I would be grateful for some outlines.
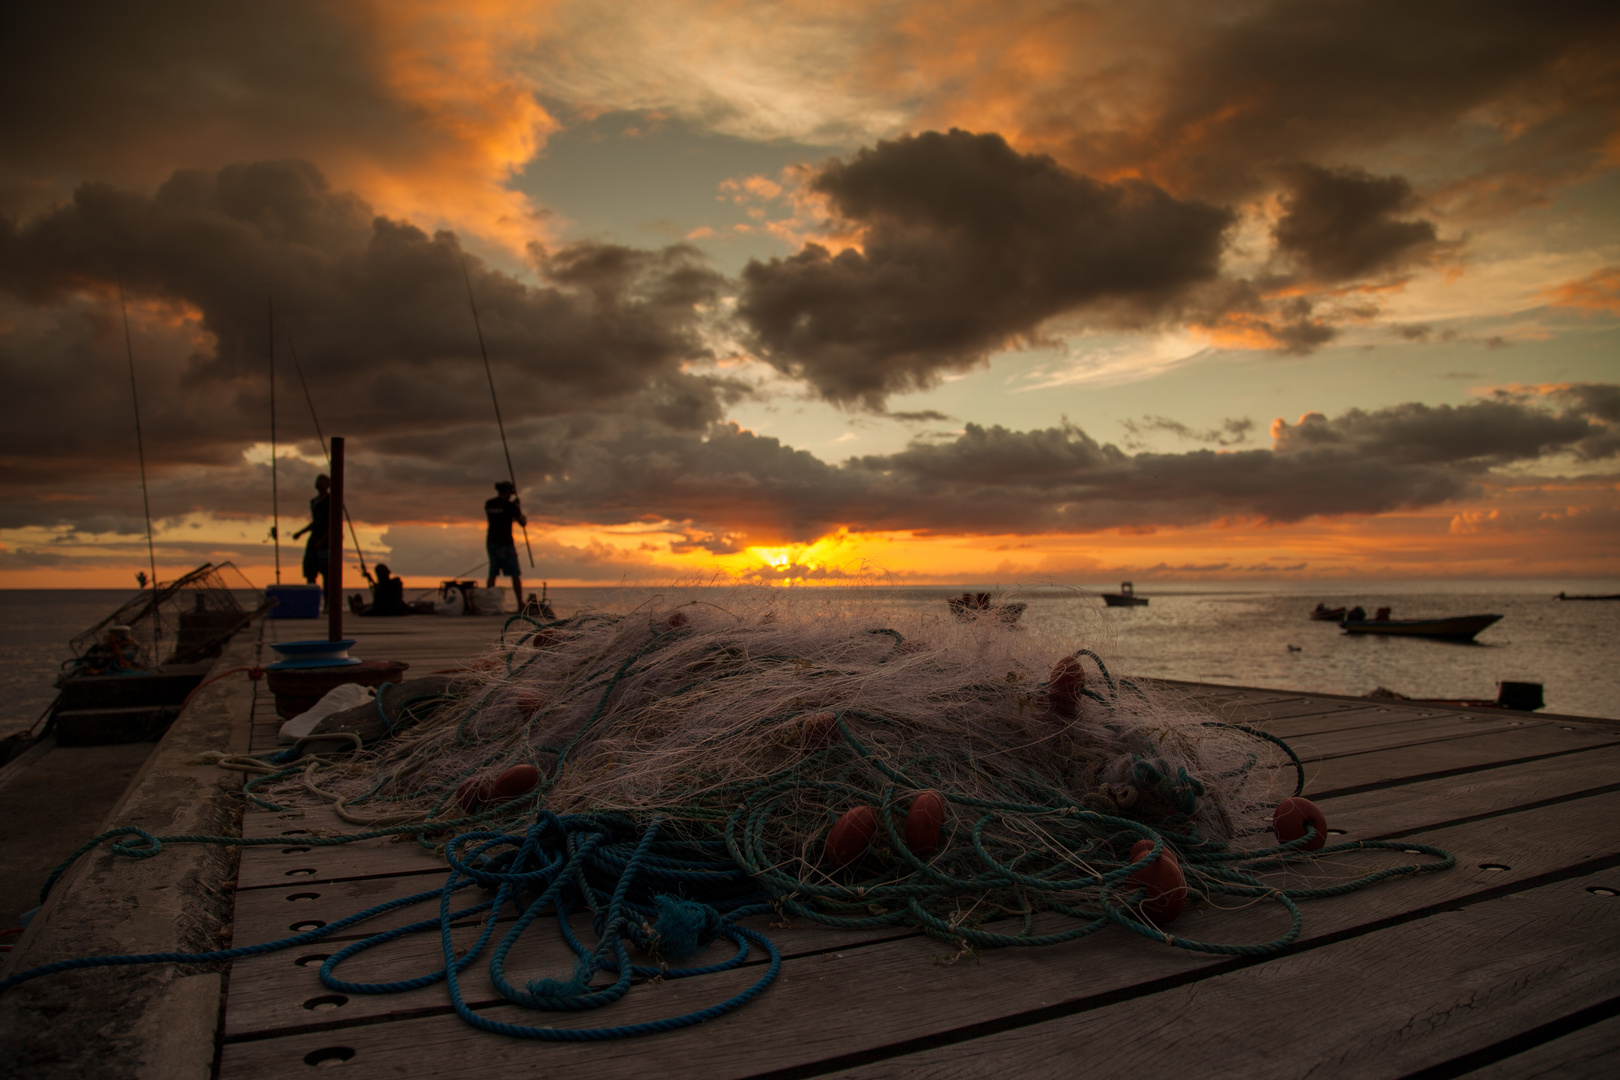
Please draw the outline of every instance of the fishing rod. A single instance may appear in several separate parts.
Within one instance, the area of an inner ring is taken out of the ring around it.
[[[331,464],[331,454],[314,406],[292,337],[287,335],[288,346],[303,393],[322,448],[330,470]],[[375,580],[367,567],[354,524],[345,503],[341,508],[344,518],[348,525],[362,574],[368,583],[375,584]]]
[[[508,442],[506,437],[484,338],[481,329],[481,324],[470,283],[470,277],[464,256],[462,262],[464,280],[491,395],[510,480],[516,496],[517,487]],[[532,548],[525,524],[520,522],[531,567],[535,566]]]
[[[268,372],[270,415],[270,461],[272,485],[272,524],[271,535],[274,546],[275,576],[276,584],[281,585],[281,565],[279,545],[279,502],[276,457],[276,401],[275,394],[276,376],[274,364],[274,330],[273,291],[267,290],[268,354]]]
[[[126,353],[130,378],[137,445],[143,497],[143,502],[153,594],[153,600],[151,605],[153,629],[153,663],[157,661],[160,651],[159,644],[160,628],[157,604],[158,584],[155,566],[155,552],[151,519],[148,486],[144,460],[144,442],[140,421],[138,398],[132,343],[124,291],[120,275],[115,272],[126,344]]]

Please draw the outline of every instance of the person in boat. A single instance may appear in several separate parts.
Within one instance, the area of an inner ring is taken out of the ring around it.
[[[316,584],[318,579],[324,582],[329,559],[330,497],[330,478],[322,473],[315,480],[317,495],[310,500],[310,523],[292,535],[295,540],[308,533],[302,568],[307,584]]]
[[[1366,616],[1365,608],[1357,605],[1348,612],[1345,617],[1345,621],[1352,622],[1365,620]]]
[[[522,599],[521,571],[512,531],[513,522],[526,526],[526,518],[521,510],[515,486],[511,481],[499,481],[494,485],[498,495],[486,501],[485,508],[487,521],[486,550],[489,560],[486,588],[493,588],[499,575],[511,576],[515,596]]]

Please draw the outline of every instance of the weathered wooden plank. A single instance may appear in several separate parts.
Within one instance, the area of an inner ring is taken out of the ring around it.
[[[1499,1060],[1467,1074],[1470,1080],[1610,1080],[1620,1074],[1620,1017],[1612,1017]]]
[[[1620,746],[1608,746],[1566,756],[1508,765],[1455,776],[1404,784],[1322,799],[1319,804],[1328,818],[1329,829],[1344,829],[1346,839],[1363,839],[1399,835],[1479,816],[1510,811],[1543,802],[1620,786]]]
[[[1413,722],[1380,723],[1352,729],[1284,737],[1291,747],[1303,757],[1321,759],[1349,754],[1419,745],[1499,731],[1511,731],[1521,726],[1500,717],[1484,717],[1468,714],[1430,716]]]
[[[357,996],[339,1004],[324,1000],[333,995],[321,985],[313,967],[300,966],[295,961],[310,954],[330,954],[336,947],[321,947],[245,960],[233,969],[228,1035],[276,1029],[329,1019],[353,1020],[415,1010],[448,1007],[442,986],[377,998]],[[1494,859],[1510,868],[1488,875],[1493,886],[1526,880],[1586,856],[1585,840],[1564,833],[1562,846],[1505,849],[1500,846],[1503,823],[1477,823],[1469,828],[1421,836],[1421,840],[1460,848],[1475,843],[1489,852],[1476,860]],[[392,944],[345,969],[344,978],[383,981],[411,977],[436,968],[439,949],[436,933]],[[744,923],[771,936],[787,956],[830,949],[853,949],[904,936],[904,931],[842,933],[806,924],[790,929],[769,929],[766,918]],[[1399,897],[1391,891],[1380,898],[1393,904],[1431,903],[1461,895],[1478,888],[1471,878],[1454,874],[1445,876],[1436,892],[1428,878],[1421,896],[1404,887]],[[501,1001],[489,982],[485,965],[477,964],[464,978],[466,999],[477,1007]],[[531,961],[559,965],[565,955],[548,922],[532,934],[551,942],[546,949],[530,944]],[[327,1017],[311,1017],[304,1004],[315,1001],[322,1007],[340,1005],[342,1013]],[[458,945],[471,940],[470,931],[461,930]],[[401,883],[407,892],[418,886],[414,883]],[[525,970],[521,964],[514,963],[513,970]]]
[[[1440,1063],[1556,1016],[1601,1002],[1620,990],[1620,975],[1606,959],[1620,949],[1620,903],[1590,894],[1587,887],[1620,885],[1620,872],[1607,870],[1454,911],[1113,1005],[832,1074],[843,1080],[877,1080],[890,1077],[1071,1077],[1082,1060],[1086,1071],[1098,1075],[1223,1075],[1290,1078],[1313,1072],[1339,1077],[1396,1077]],[[1354,1023],[1339,1022],[1346,1002],[1354,1002]]]
[[[942,1038],[974,1025],[1023,1022],[1055,1011],[1091,1009],[1126,991],[1163,999],[1154,980],[1195,978],[1188,992],[1197,993],[1199,968],[1208,979],[1230,971],[1233,962],[1145,944],[1130,934],[1110,931],[1071,945],[1037,950],[999,950],[950,966],[934,962],[945,948],[932,940],[906,939],[787,964],[779,983],[735,1019],[711,1023],[693,1032],[602,1045],[529,1047],[514,1040],[493,1040],[451,1017],[414,1019],[239,1043],[225,1047],[221,1077],[277,1076],[314,1051],[339,1045],[354,1051],[352,1076],[390,1075],[409,1061],[411,1075],[444,1075],[475,1059],[484,1070],[587,1068],[601,1078],[636,1075],[655,1053],[663,1076],[715,1078],[807,1066],[920,1040]],[[1244,1013],[1261,1021],[1267,1012],[1291,1028],[1269,1036],[1271,1046],[1314,1037],[1321,1025],[1299,1024],[1300,1015],[1333,1015],[1342,998],[1338,976],[1376,945],[1402,969],[1423,968],[1422,985],[1450,985],[1431,976],[1442,965],[1455,977],[1477,966],[1529,970],[1551,951],[1558,961],[1528,979],[1538,994],[1513,999],[1526,1009],[1545,1012],[1573,999],[1588,1005],[1595,984],[1612,985],[1611,965],[1589,961],[1620,936],[1620,906],[1612,907],[1568,881],[1536,891],[1537,902],[1466,906],[1432,932],[1421,929],[1439,915],[1389,928],[1379,921],[1392,910],[1410,910],[1408,890],[1438,896],[1463,883],[1476,892],[1494,877],[1465,863],[1458,871],[1361,893],[1358,900],[1320,905],[1316,938],[1360,926],[1362,932],[1336,946],[1328,970],[1309,962],[1303,970],[1333,1002],[1310,1013],[1272,1007],[1277,1000],[1294,1001],[1294,984]],[[730,977],[648,985],[601,1017],[541,1017],[560,1026],[636,1022],[718,999],[745,980]],[[1477,851],[1521,848],[1509,858],[1531,861],[1556,829],[1525,821],[1471,841]],[[1150,1043],[1181,1020],[1156,1015],[1130,1033],[1110,1036],[1124,1054]],[[1156,1062],[1152,1073],[1182,1072],[1217,1053],[1221,1041],[1206,1030],[1200,1046],[1182,1045],[1179,1062]],[[1207,921],[1235,926],[1264,916],[1249,910],[1206,913]],[[537,1022],[518,1008],[505,1006],[487,1010],[487,1016],[520,1023]],[[1577,894],[1575,902],[1543,902],[1539,896],[1561,888]],[[1343,1025],[1347,1039],[1368,1033],[1357,1025]],[[998,1059],[997,1071],[1016,1071],[1009,1059]],[[1228,1031],[1243,1031],[1250,1019],[1230,1023]],[[1381,938],[1408,929],[1399,939]],[[1471,948],[1457,947],[1464,934]]]
[[[1195,977],[1200,968],[1212,975],[1228,966],[1223,958],[1154,946],[1122,931],[1108,931],[1070,945],[1036,950],[995,949],[969,961],[941,966],[936,962],[950,947],[930,939],[908,938],[787,963],[777,986],[749,1007],[746,1020],[723,1030],[724,1021],[702,1027],[703,1036],[685,1044],[691,1063],[667,1062],[666,1075],[744,1075],[769,1067],[793,1067],[914,1039],[937,1037],[962,1027],[1125,992],[1158,979]],[[1425,906],[1454,905],[1465,897],[1534,878],[1598,850],[1577,825],[1620,812],[1620,792],[1590,799],[1574,811],[1554,807],[1439,831],[1427,838],[1457,850],[1461,865],[1451,873],[1413,879],[1308,906],[1306,941],[1331,935],[1376,933],[1386,918]],[[493,1042],[456,1020],[427,1018],[331,1031],[319,1036],[287,1036],[228,1047],[224,1077],[268,1075],[318,1046],[345,1045],[360,1051],[379,1070],[388,1065],[387,1048],[401,1044],[427,1048],[424,1060],[479,1060],[483,1068],[511,1064],[503,1040]],[[738,981],[729,976],[643,987],[602,1017],[542,1018],[564,1026],[635,1022],[724,997]],[[1254,940],[1278,931],[1277,912],[1251,908],[1191,912],[1176,928],[1191,936],[1219,940]],[[546,1049],[547,1067],[589,1063],[596,1076],[630,1075],[637,1053],[621,1054],[618,1045],[577,1060],[563,1047]],[[523,1010],[502,1005],[488,1014],[524,1024],[537,1021]],[[662,1038],[638,1041],[640,1051],[664,1054]],[[1607,837],[1606,855],[1620,859],[1620,837]],[[1500,871],[1479,869],[1480,862],[1509,867]],[[1354,856],[1362,867],[1371,857]]]
[[[1567,731],[1552,724],[1533,728],[1517,727],[1403,748],[1352,753],[1307,763],[1307,793],[1321,796],[1371,785],[1389,786],[1440,773],[1537,758],[1603,746],[1620,745],[1620,732],[1595,728]]]
[[[315,1023],[338,1021],[346,1023],[398,1015],[450,1011],[447,992],[443,984],[387,995],[336,995],[318,980],[319,963],[341,946],[332,945],[249,958],[234,966],[224,1029],[225,1037],[293,1029]],[[442,967],[442,946],[436,930],[393,942],[343,964],[337,974],[344,980],[381,982],[408,979]],[[916,936],[913,932],[899,928],[882,931],[840,930],[809,924],[772,928],[769,916],[746,919],[742,925],[769,935],[784,957],[791,959]],[[508,977],[517,985],[542,974],[565,978],[572,971],[573,957],[556,930],[554,917],[548,916],[530,929],[508,955]],[[510,909],[500,918],[493,942],[460,979],[464,998],[477,1009],[504,1003],[488,975],[490,953],[516,917]],[[686,962],[694,966],[726,960],[736,953],[736,945],[724,939]],[[464,950],[477,938],[478,925],[467,924],[452,931],[457,950]],[[588,945],[595,943],[588,916],[576,915],[570,921],[575,934]],[[751,947],[749,964],[756,969],[767,960],[762,950]]]
[[[444,871],[447,867],[443,860],[408,838],[403,841],[388,839],[369,840],[331,847],[307,847],[297,844],[267,848],[244,848],[238,874],[238,889],[244,891],[258,888],[321,884],[354,878],[415,873],[426,870]]]

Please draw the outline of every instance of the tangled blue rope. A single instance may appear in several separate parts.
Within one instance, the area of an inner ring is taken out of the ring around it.
[[[347,946],[324,961],[318,975],[328,988],[350,994],[395,994],[445,981],[458,1016],[475,1027],[511,1036],[556,1041],[595,1041],[668,1031],[709,1020],[739,1008],[762,992],[780,973],[782,955],[766,936],[734,924],[738,919],[772,910],[763,892],[731,861],[720,841],[660,840],[661,819],[656,817],[640,832],[630,820],[611,815],[556,815],[543,810],[522,835],[483,830],[458,835],[445,849],[451,870],[440,887],[383,903],[310,931],[269,943],[195,953],[170,952],[76,958],[39,966],[0,980],[0,992],[41,976],[88,968],[163,963],[196,964],[228,961],[305,945],[383,914],[438,899],[438,916],[370,936]],[[483,953],[493,935],[498,914],[510,902],[521,914],[490,955],[490,978],[502,995],[514,1003],[545,1011],[583,1011],[611,1004],[624,996],[636,976],[673,980],[741,968],[757,944],[770,958],[765,971],[750,987],[719,1003],[681,1015],[636,1024],[593,1028],[559,1028],[510,1024],[481,1017],[466,1004],[457,978]],[[441,934],[444,966],[414,978],[378,983],[351,982],[337,977],[337,968],[347,960],[390,941],[434,929]],[[569,979],[540,978],[519,989],[505,975],[506,956],[531,925],[549,911],[577,961]],[[632,945],[653,957],[678,961],[704,948],[720,936],[735,942],[738,950],[726,961],[693,967],[635,964],[628,953]],[[450,933],[455,923],[482,913],[480,935],[467,952],[457,957]],[[472,885],[495,890],[493,898],[452,911],[453,895]],[[569,925],[570,914],[589,910],[597,944],[582,943]],[[150,856],[160,845],[120,841],[126,855]],[[613,975],[611,986],[592,985],[599,971]]]

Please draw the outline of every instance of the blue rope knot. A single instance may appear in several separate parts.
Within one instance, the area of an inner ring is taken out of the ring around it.
[[[653,925],[650,945],[670,959],[683,959],[695,954],[713,942],[719,935],[722,924],[721,916],[711,905],[663,894],[655,896],[657,918]]]
[[[129,826],[117,828],[102,836],[113,835],[133,835],[132,839],[119,841],[110,845],[110,850],[113,854],[135,858],[147,858],[159,855],[163,846],[158,836],[138,827]]]

